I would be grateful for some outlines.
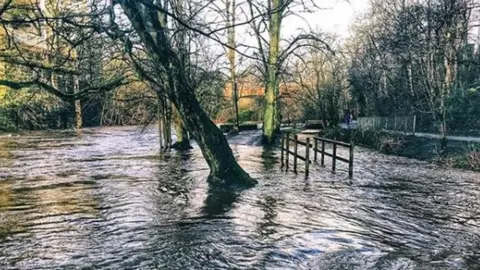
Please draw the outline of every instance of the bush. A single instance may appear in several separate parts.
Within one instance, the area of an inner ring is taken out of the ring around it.
[[[239,111],[239,123],[252,122],[260,121],[259,120],[258,115],[256,111],[250,110]],[[235,121],[235,116],[232,116],[227,119],[227,123],[234,123]]]
[[[10,115],[10,111],[3,108],[0,108],[0,132],[9,132],[18,130],[17,126],[15,124],[12,120],[12,118]]]
[[[445,159],[440,162],[449,166],[459,168],[471,170],[476,171],[480,171],[480,144],[471,144],[465,150],[464,154],[458,154],[454,156]]]
[[[40,94],[34,93],[28,90],[20,90],[4,96],[0,101],[0,130],[3,131],[29,130],[55,128],[61,127],[63,118],[70,117],[69,112],[72,110],[68,110],[70,104],[63,102],[57,98],[47,94]]]

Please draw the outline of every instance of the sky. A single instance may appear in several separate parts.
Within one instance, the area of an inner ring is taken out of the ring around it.
[[[356,17],[367,11],[369,0],[310,0],[315,2],[320,8],[315,9],[313,13],[302,12],[295,15],[290,15],[283,19],[281,31],[283,45],[294,37],[304,32],[319,31],[326,33],[333,33],[337,35],[341,38],[348,38],[350,31],[350,25],[354,22]],[[236,39],[238,44],[245,44],[253,47],[257,47],[257,39],[248,32],[252,33],[249,26],[238,27]],[[251,56],[252,51],[249,49],[243,49],[238,46],[238,50]],[[244,21],[244,19],[239,19],[239,21]]]
[[[359,14],[365,11],[368,6],[368,0],[352,0],[348,1],[344,0],[312,0],[318,3],[322,9],[312,13],[303,13],[301,18],[293,16],[288,17],[281,23],[283,24],[285,37],[288,37],[288,34],[295,35],[299,28],[307,29],[310,27],[315,30],[318,29],[331,33],[335,33],[343,37],[347,37],[349,32],[349,26]]]

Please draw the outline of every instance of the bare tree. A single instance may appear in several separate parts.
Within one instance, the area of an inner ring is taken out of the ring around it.
[[[353,63],[350,74],[354,93],[367,114],[419,114],[429,115],[435,125],[435,129],[445,138],[448,132],[448,124],[449,114],[453,109],[452,97],[462,94],[470,83],[462,79],[462,70],[465,70],[467,52],[469,47],[468,38],[472,25],[472,11],[479,7],[478,1],[470,0],[417,0],[415,1],[372,1],[372,7],[367,15],[369,19],[357,28],[352,54]]]

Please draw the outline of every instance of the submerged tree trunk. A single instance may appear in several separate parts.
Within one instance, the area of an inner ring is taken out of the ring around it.
[[[163,148],[163,138],[162,140],[163,134],[163,126],[162,107],[162,103],[160,97],[158,98],[157,111],[157,115],[159,140],[159,146],[160,152]]]
[[[188,133],[182,121],[181,117],[176,108],[177,107],[173,107],[173,118],[177,139],[177,140],[172,146],[172,148],[176,149],[181,151],[190,149],[192,148],[189,141]]]
[[[278,107],[277,108],[278,90],[278,66],[279,48],[280,34],[281,16],[282,18],[281,9],[281,0],[270,0],[271,4],[270,27],[269,32],[270,38],[267,77],[265,97],[263,127],[263,138],[265,143],[272,143],[274,139],[276,127],[276,120],[278,117],[277,113]]]
[[[80,130],[81,129],[83,125],[82,116],[82,110],[81,101],[78,99],[77,98],[74,102],[75,114],[75,128],[76,130]],[[74,94],[78,93],[80,88],[78,76],[75,75],[74,78]]]
[[[161,11],[156,12],[140,3],[133,0],[124,0],[120,2],[123,9],[146,49],[149,53],[150,59],[163,67],[157,71],[158,76],[162,76],[161,81],[168,83],[167,92],[169,98],[177,109],[185,125],[199,145],[204,156],[211,170],[209,182],[216,184],[252,186],[256,183],[238,164],[235,159],[226,139],[218,128],[208,117],[201,107],[195,96],[194,89],[189,83],[185,73],[185,69],[178,56],[174,51],[170,42],[166,35],[165,25],[162,25],[161,17],[164,15]]]
[[[165,149],[167,149],[171,148],[172,144],[171,125],[172,127],[172,107],[171,102],[166,99],[166,98],[162,97],[163,103],[163,107],[162,105],[163,111],[162,117],[163,129],[163,134],[165,145],[164,144]]]
[[[216,125],[212,122],[201,108],[193,93],[193,89],[184,87],[182,76],[176,77],[176,91],[173,92],[171,98],[188,129],[192,134],[199,145],[206,160],[211,170],[212,177],[208,179],[216,183],[227,184],[233,184],[252,185],[256,183],[238,164],[235,159],[226,139]]]

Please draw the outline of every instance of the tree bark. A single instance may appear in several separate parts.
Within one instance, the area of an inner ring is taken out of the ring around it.
[[[148,8],[134,0],[124,0],[120,2],[123,10],[137,33],[146,49],[149,53],[151,60],[162,66],[162,70],[157,70],[157,75],[162,76],[162,80],[168,84],[167,91],[169,98],[177,109],[185,125],[199,145],[205,159],[211,170],[208,181],[213,184],[251,186],[257,182],[249,176],[238,164],[235,159],[226,139],[218,128],[208,117],[201,107],[195,96],[193,87],[189,84],[186,76],[184,67],[179,60],[178,55],[174,52],[165,32],[165,27],[160,19],[161,14]]]
[[[78,99],[77,98],[74,102],[75,114],[75,128],[77,131],[81,129],[83,125],[82,116],[82,110],[81,101]],[[78,93],[80,88],[78,76],[75,75],[74,78],[74,93]]]
[[[189,73],[188,71],[190,67],[190,55],[187,48],[190,44],[187,43],[187,29],[181,24],[176,21],[173,21],[178,32],[175,36],[174,40],[178,49],[178,55],[180,62],[185,71],[185,75]],[[178,150],[187,150],[192,148],[190,145],[188,134],[185,126],[175,106],[173,106],[171,112],[171,117],[173,121],[177,137],[177,141],[171,147]],[[176,8],[177,15],[181,20],[186,21],[185,15],[184,8],[185,3],[184,0],[177,0],[172,4],[172,8]]]
[[[160,97],[158,98],[157,111],[158,126],[159,142],[159,146],[160,152],[163,148],[163,138],[162,140],[163,134],[163,126],[162,107],[162,103]]]
[[[235,0],[230,0],[232,1],[226,0],[227,18],[227,29],[228,41],[227,43],[229,47],[228,49],[228,57],[230,65],[230,80],[232,92],[232,100],[234,108],[235,118],[234,129],[237,133],[239,130],[239,119],[238,96],[238,92],[236,78],[236,57],[235,50],[236,46],[235,39]]]
[[[271,5],[270,10],[272,12],[270,15],[270,21],[269,36],[270,40],[269,47],[269,52],[266,88],[264,109],[263,130],[263,138],[265,143],[273,143],[276,129],[276,119],[278,118],[277,111],[278,110],[277,101],[279,93],[278,80],[278,63],[279,51],[280,31],[282,14],[281,9],[281,0],[269,0]]]
[[[192,148],[189,141],[188,133],[185,126],[182,121],[181,117],[176,107],[173,107],[173,118],[177,139],[177,140],[172,146],[172,148],[182,151],[191,149]]]
[[[172,144],[171,125],[172,127],[172,107],[171,102],[166,99],[166,98],[162,97],[163,109],[162,119],[163,129],[163,135],[165,144],[164,145],[165,149],[167,149],[171,148]]]

